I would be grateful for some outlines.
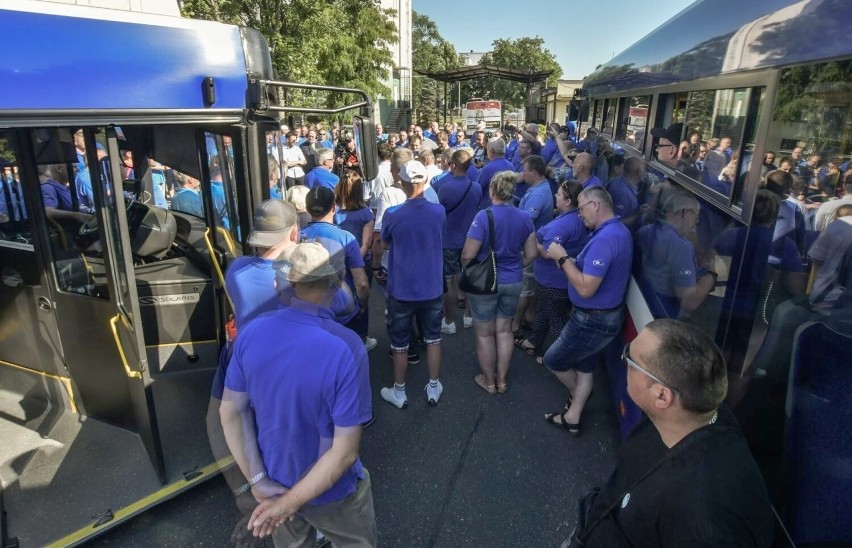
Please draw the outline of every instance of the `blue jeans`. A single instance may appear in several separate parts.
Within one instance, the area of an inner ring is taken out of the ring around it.
[[[498,290],[496,294],[492,295],[479,295],[469,294],[472,318],[478,322],[491,322],[498,316],[511,318],[514,317],[522,288],[522,282],[510,284],[498,284]]]
[[[586,310],[575,307],[572,311],[566,324],[559,337],[547,351],[544,356],[544,364],[553,371],[562,372],[573,370],[583,373],[593,373],[597,360],[590,359],[602,351],[620,332],[624,321],[625,308],[622,306],[609,311]]]
[[[388,294],[388,312],[386,320],[391,348],[394,352],[404,352],[408,350],[414,317],[419,319],[422,330],[424,344],[428,346],[441,343],[441,322],[443,315],[443,296],[427,301],[399,301]]]

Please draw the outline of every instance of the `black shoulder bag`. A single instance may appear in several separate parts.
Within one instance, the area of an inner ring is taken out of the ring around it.
[[[475,295],[492,295],[497,293],[497,273],[496,258],[494,248],[494,225],[493,214],[490,208],[486,210],[489,224],[489,248],[486,256],[481,262],[475,258],[464,267],[463,265],[459,287],[463,292]]]

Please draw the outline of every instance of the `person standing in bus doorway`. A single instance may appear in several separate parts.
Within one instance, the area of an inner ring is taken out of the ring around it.
[[[272,535],[275,546],[305,546],[313,543],[318,529],[336,546],[376,546],[377,538],[370,476],[358,458],[363,424],[372,415],[367,353],[356,334],[335,322],[329,306],[339,278],[328,251],[316,242],[298,244],[289,256],[288,268],[276,270],[276,283],[291,285],[296,294],[288,307],[256,319],[239,334],[228,370],[220,413],[226,441],[255,498],[260,502],[247,525],[258,538]],[[287,333],[288,337],[270,337],[269,333]]]
[[[775,530],[773,513],[766,487],[736,418],[722,403],[727,391],[727,372],[722,354],[711,338],[695,327],[675,320],[660,319],[650,322],[623,351],[622,359],[627,369],[627,392],[646,417],[631,433],[619,450],[615,470],[601,490],[593,490],[582,499],[580,519],[571,539],[571,546],[583,545],[590,548],[620,546],[744,546],[767,547],[772,545]]]
[[[176,180],[181,184],[181,188],[175,193],[171,201],[171,210],[189,214],[199,218],[204,219],[203,203],[199,192],[200,182],[195,178],[180,172],[174,171]]]
[[[553,242],[546,249],[548,258],[554,260],[569,280],[568,294],[574,307],[559,337],[544,354],[544,363],[569,390],[569,397],[563,411],[544,415],[546,421],[559,426],[576,438],[581,434],[580,421],[583,409],[592,391],[594,370],[600,354],[621,330],[624,319],[624,301],[631,272],[633,244],[631,234],[614,213],[610,196],[603,187],[595,186],[582,191],[578,198],[577,211],[586,226],[592,231],[582,251],[573,259],[559,243]]]

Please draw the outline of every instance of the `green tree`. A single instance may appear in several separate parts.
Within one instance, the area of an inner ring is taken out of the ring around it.
[[[397,41],[396,28],[392,21],[396,11],[381,8],[378,0],[327,0],[323,2],[312,0],[185,0],[181,13],[187,17],[212,20],[251,27],[260,31],[269,43],[274,68],[279,79],[309,83],[360,88],[373,97],[390,96],[390,89],[383,83],[389,67],[393,66],[393,59],[389,46]],[[288,99],[295,103],[318,106],[325,101],[314,97],[313,93],[293,93]]]
[[[562,73],[562,69],[551,52],[544,47],[544,40],[538,36],[518,38],[514,40],[498,39],[492,43],[493,50],[482,57],[480,64],[535,72],[540,71],[553,71],[546,83],[547,86],[555,86]],[[492,77],[487,77],[472,81],[464,87],[467,97],[478,97],[503,101],[504,110],[525,107],[526,84]]]
[[[412,12],[412,50],[413,68],[418,71],[436,72],[460,66],[459,58],[454,47],[440,35],[436,24],[428,16]],[[431,120],[438,120],[443,113],[443,109],[438,107],[438,101],[443,101],[443,83],[428,78],[415,76],[412,90],[413,100],[412,108],[419,123],[424,123]]]

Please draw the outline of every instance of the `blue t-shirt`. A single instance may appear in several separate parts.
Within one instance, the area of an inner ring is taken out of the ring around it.
[[[696,285],[698,268],[693,244],[685,238],[670,224],[662,220],[640,228],[636,234],[636,243],[642,254],[641,271],[643,282],[653,290],[660,306],[651,312],[664,313],[671,318],[679,318],[681,306],[676,293],[677,289],[690,288]]]
[[[554,155],[558,154],[558,146],[555,139],[556,138],[548,137],[541,151],[541,155],[547,164],[553,159]]]
[[[463,249],[468,230],[479,208],[481,191],[478,183],[470,181],[464,176],[458,177],[453,176],[444,178],[437,193],[440,204],[444,207],[447,212],[443,244],[444,249]]]
[[[200,195],[198,191],[188,188],[180,188],[173,196],[171,202],[171,210],[186,213],[204,219],[203,203]]]
[[[581,185],[583,190],[594,186],[603,187],[601,180],[596,176],[592,176]]]
[[[540,183],[529,188],[520,200],[519,208],[527,213],[531,218],[536,229],[543,227],[553,219],[554,201],[554,197],[551,193],[549,184],[545,180]]]
[[[550,244],[554,242],[562,245],[569,256],[576,257],[582,250],[590,233],[579,217],[577,210],[572,210],[557,217],[536,232],[538,244],[539,242],[546,251]],[[539,256],[533,261],[535,280],[545,287],[567,289],[569,285],[567,277],[554,260],[549,259]]]
[[[224,189],[222,181],[211,181],[210,185],[213,202],[214,211],[216,216],[216,220],[218,225],[226,229],[230,229],[230,224],[228,208],[226,202]]]
[[[310,189],[314,188],[316,186],[324,186],[333,191],[339,182],[339,177],[330,171],[321,167],[317,167],[306,174],[303,181],[304,186]]]
[[[371,209],[366,206],[358,210],[337,210],[334,217],[334,221],[337,226],[353,235],[355,238],[359,247],[363,245],[363,229],[369,222],[374,221],[375,217]],[[365,264],[371,264],[372,252],[369,249],[364,257]]]
[[[478,182],[479,173],[479,169],[473,165],[472,160],[467,172],[467,175],[470,181],[474,182]]]
[[[357,334],[334,321],[330,310],[295,298],[290,307],[260,317],[239,333],[227,372],[225,384],[230,391],[246,393],[255,417],[258,444],[269,478],[289,488],[293,487],[331,446],[335,427],[356,427],[370,419],[372,415],[368,360],[364,346]],[[354,463],[333,486],[308,504],[315,505],[325,504],[343,499],[355,492],[358,479],[364,477],[360,458]]]
[[[48,179],[45,183],[41,184],[40,188],[44,204],[43,206],[65,211],[73,211],[73,204],[70,191],[68,187],[52,179]]]
[[[576,307],[591,309],[612,309],[624,303],[628,282],[631,274],[633,247],[631,234],[618,217],[613,217],[599,226],[591,233],[587,242],[576,259],[576,267],[586,275],[602,278],[601,284],[593,295],[587,298],[581,297],[572,284],[568,287],[569,298]]]
[[[332,265],[339,271],[345,270],[345,280],[351,290],[355,291],[354,281],[352,275],[352,270],[358,268],[364,268],[365,264],[360,251],[360,246],[354,236],[349,232],[330,223],[324,222],[311,222],[301,230],[300,237],[302,242],[316,241],[322,244],[330,252]]]
[[[532,221],[528,215],[509,204],[498,204],[488,208],[493,212],[495,233],[494,242],[498,284],[521,283],[523,274],[522,253],[525,242],[535,230]],[[489,247],[490,234],[488,218],[486,210],[481,210],[476,215],[466,237],[481,241],[482,245],[477,256],[478,261],[484,260]]]
[[[480,209],[483,209],[491,205],[490,194],[490,182],[495,174],[504,171],[514,171],[512,164],[503,156],[492,161],[482,168],[479,173],[478,182],[481,189],[481,194]]]
[[[382,221],[381,237],[383,242],[389,245],[388,258],[388,279],[387,288],[388,294],[400,301],[426,301],[438,298],[443,294],[443,238],[446,222],[446,214],[443,206],[429,202],[423,198],[414,198],[387,210]]]
[[[636,189],[627,181],[622,177],[609,182],[607,189],[612,199],[614,213],[624,219],[633,216],[638,212],[639,208],[638,197]]]
[[[168,203],[166,199],[165,190],[166,180],[164,171],[159,169],[155,169],[151,171],[152,191],[154,203],[157,207],[166,208],[168,207]]]

